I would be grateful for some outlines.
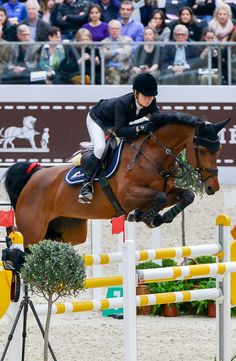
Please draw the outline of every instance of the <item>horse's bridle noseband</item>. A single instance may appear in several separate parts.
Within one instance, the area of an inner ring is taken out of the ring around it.
[[[194,148],[195,155],[196,159],[196,166],[195,170],[198,174],[201,182],[203,183],[210,178],[218,175],[218,169],[216,168],[204,168],[200,167],[199,150],[199,145],[201,141],[208,143],[214,144],[218,142],[219,142],[219,138],[218,138],[215,140],[198,136],[198,127],[196,127],[195,132],[195,134],[193,138]],[[203,177],[203,172],[206,172],[210,174],[209,176]]]

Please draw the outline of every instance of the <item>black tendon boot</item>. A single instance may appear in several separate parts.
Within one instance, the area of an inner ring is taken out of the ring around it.
[[[82,160],[82,164],[85,170],[84,178],[84,182],[79,195],[78,200],[81,203],[86,203],[88,204],[92,202],[94,190],[93,185],[91,181],[99,165],[100,161],[93,153],[86,161],[84,165],[83,162],[83,157]]]

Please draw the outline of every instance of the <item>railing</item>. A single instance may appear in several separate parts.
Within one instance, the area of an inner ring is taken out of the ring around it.
[[[236,44],[233,42],[222,43],[222,42],[211,43],[201,42],[186,42],[187,47],[194,47],[198,55],[191,59],[190,69],[183,73],[191,76],[185,77],[179,82],[180,77],[177,76],[169,77],[167,68],[163,61],[162,57],[166,47],[172,46],[179,43],[173,42],[155,42],[151,44],[158,46],[160,50],[160,60],[157,59],[158,65],[158,73],[157,77],[160,84],[164,84],[201,85],[204,76],[205,84],[230,85],[236,85]],[[108,84],[107,79],[108,62],[107,56],[104,52],[104,47],[110,47],[110,49],[120,48],[130,46],[130,54],[127,61],[127,81],[122,84],[133,84],[129,76],[133,66],[132,60],[132,56],[139,45],[148,44],[143,42],[127,43],[126,44],[117,42],[108,43],[96,42],[89,43],[61,42],[66,50],[64,54],[68,54],[67,50],[72,48],[76,49],[80,48],[80,55],[76,60],[78,64],[78,68],[77,72],[80,77],[80,84],[85,85],[87,81],[86,75],[89,75],[91,84]],[[40,64],[40,55],[42,47],[45,43],[29,43],[16,42],[12,43],[2,44],[0,46],[5,46],[15,47],[20,44],[29,47],[37,47],[37,55],[32,63],[28,62],[28,67],[29,73],[34,75],[28,83],[33,84],[39,82],[42,84],[54,83],[54,72],[43,69]],[[5,77],[6,73],[15,66],[21,64],[12,63],[10,59],[2,74],[0,74],[0,82],[7,84]],[[203,48],[208,48],[208,54],[204,62],[200,57],[200,53]],[[217,52],[217,67],[213,66],[212,61],[214,52]],[[89,50],[90,56],[89,70],[88,67],[88,61],[85,60],[85,53]],[[121,71],[121,65],[115,59],[116,65],[116,70]],[[96,64],[96,57],[99,58],[100,64]],[[66,56],[66,61],[70,62],[70,57]],[[69,79],[65,84],[72,84]],[[121,84],[112,82],[112,84]],[[58,71],[61,71],[59,66]],[[40,75],[39,71],[43,72]],[[0,66],[4,67],[2,63]]]

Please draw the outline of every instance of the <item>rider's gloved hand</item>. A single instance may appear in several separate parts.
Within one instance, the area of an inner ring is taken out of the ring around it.
[[[143,133],[141,134],[150,133],[148,132],[153,131],[154,127],[152,122],[150,121],[142,125],[137,126],[136,129],[137,133]]]

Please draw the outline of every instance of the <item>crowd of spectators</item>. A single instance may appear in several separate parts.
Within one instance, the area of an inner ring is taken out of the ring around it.
[[[236,45],[232,44],[229,52],[227,42],[236,42],[236,0],[89,0],[27,0],[26,2],[18,0],[0,0],[0,83],[7,84],[132,84],[134,77],[138,74],[145,72],[151,73],[162,84],[221,84],[236,83]]]

